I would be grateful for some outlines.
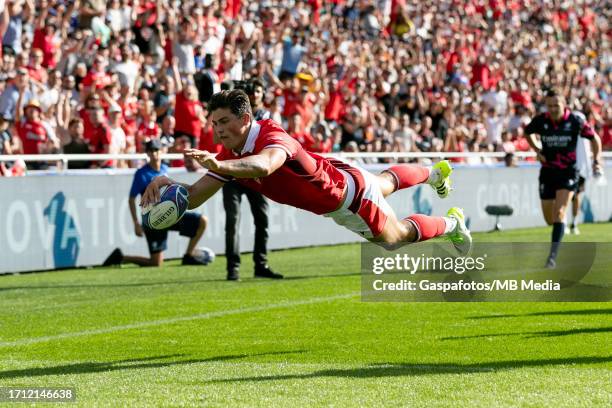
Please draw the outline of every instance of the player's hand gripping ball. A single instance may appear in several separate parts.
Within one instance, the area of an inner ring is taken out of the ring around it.
[[[180,220],[187,210],[189,201],[189,195],[187,190],[183,186],[176,184],[164,186],[160,188],[160,202],[142,208],[142,212],[144,225],[152,229],[160,230],[168,228],[175,224]]]

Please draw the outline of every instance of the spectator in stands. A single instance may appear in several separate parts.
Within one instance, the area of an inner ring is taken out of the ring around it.
[[[20,83],[19,93],[16,105],[15,124],[22,145],[24,154],[44,154],[51,153],[54,148],[59,147],[57,141],[51,138],[47,129],[41,119],[41,107],[38,100],[31,99],[23,109],[23,116],[21,107],[28,80]],[[37,162],[31,161],[27,163],[28,169],[35,170],[48,168],[48,164],[44,162]]]
[[[78,118],[74,118],[70,120],[67,130],[70,141],[63,146],[63,153],[68,154],[86,154],[90,153],[89,145],[84,138],[84,125],[82,119]],[[87,161],[68,161],[68,169],[83,169],[91,167],[91,163]]]
[[[90,148],[90,152],[96,154],[109,154],[112,143],[112,134],[103,110],[101,107],[94,107],[89,110],[91,125],[90,129],[85,131],[84,136],[88,143]],[[110,168],[115,166],[114,160],[105,160],[93,165],[95,167]]]
[[[175,109],[175,121],[176,119],[175,131],[176,135],[184,135],[189,138],[192,146],[198,146],[197,142],[202,130],[202,124],[206,122],[204,114],[204,110],[202,105],[198,98],[198,91],[195,85],[189,82],[184,87],[181,79],[177,62],[173,63],[173,70],[177,87],[177,91]]]
[[[35,10],[34,3],[32,0],[25,1],[19,0],[14,1],[7,1],[5,5],[9,11],[10,21],[2,39],[2,44],[5,52],[10,49],[15,55],[22,53],[22,44],[23,22],[28,21]]]
[[[33,93],[30,88],[28,72],[27,69],[22,68],[17,70],[14,82],[8,85],[0,97],[0,115],[5,116],[15,117],[15,113],[17,109],[17,103],[21,88],[23,91],[22,102],[23,104],[28,103],[33,96]]]
[[[333,145],[330,133],[331,133],[327,127],[323,122],[313,127],[312,134],[313,142],[308,150],[315,152],[322,153],[331,153]]]
[[[156,121],[156,113],[153,100],[141,101],[141,106],[139,118],[139,123],[136,138],[137,147],[141,147],[137,151],[143,151],[145,141],[161,137],[161,130]]]
[[[163,144],[170,146],[174,145],[175,137],[175,124],[176,122],[174,116],[166,116],[163,120],[161,126],[161,134],[160,139]]]
[[[109,149],[109,153],[114,154],[121,154],[126,153],[127,147],[127,140],[125,132],[121,125],[122,125],[122,109],[118,104],[114,103],[109,107],[108,113],[109,117],[108,123],[111,135],[111,143]],[[127,167],[127,164],[124,160],[113,162],[113,167]]]
[[[290,37],[284,39],[283,46],[283,53],[281,67],[281,72],[279,76],[281,81],[289,78],[293,78],[297,74],[299,65],[303,57],[307,50],[307,48],[304,44],[304,39],[299,36],[297,32],[294,32]]]
[[[158,123],[161,125],[166,117],[173,117],[175,113],[175,86],[174,79],[170,76],[165,75],[161,77],[159,89],[156,93],[153,100],[154,104]]]

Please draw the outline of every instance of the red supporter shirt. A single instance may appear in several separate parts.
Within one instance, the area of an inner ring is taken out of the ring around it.
[[[84,129],[84,133],[86,134],[91,133],[92,124],[91,119],[89,112],[86,108],[82,108],[79,112],[79,116],[83,121]]]
[[[197,106],[201,106],[200,101],[192,101],[185,98],[183,91],[176,94],[175,113],[175,119],[176,123],[175,128],[175,133],[184,133],[196,137],[200,136],[202,124],[197,113]]]
[[[291,116],[297,112],[297,106],[299,102],[299,97],[300,99],[299,93],[296,93],[290,90],[286,90],[283,92],[284,96],[284,108],[282,114],[283,117],[287,117]]]
[[[511,100],[516,104],[526,107],[529,107],[531,103],[531,97],[529,93],[530,92],[512,91],[510,95]]]
[[[152,1],[144,1],[146,2],[141,2],[137,10],[137,14],[140,16],[148,12],[150,12],[145,22],[145,26],[153,26],[157,20],[157,16],[156,12],[157,8],[156,2]],[[136,27],[140,28],[142,27],[142,23],[140,19],[138,19],[135,24]]]
[[[308,150],[319,153],[330,153],[332,150],[333,146],[331,138],[329,138],[324,141],[322,141],[318,143],[316,141],[312,144]]]
[[[477,62],[473,65],[472,70],[472,77],[470,81],[471,86],[473,86],[477,83],[481,83],[483,89],[488,90],[490,87],[490,71],[489,67],[485,64],[481,64]]]
[[[341,115],[344,110],[344,97],[342,92],[338,90],[330,92],[329,100],[325,108],[325,119],[328,120],[339,121]]]
[[[102,124],[97,126],[92,125],[88,132],[85,132],[84,137],[90,145],[91,152],[95,154],[100,154],[104,153],[104,145],[111,145],[112,141],[112,137],[110,129],[107,125]]]
[[[172,64],[173,54],[173,41],[169,39],[167,39],[163,48],[164,49],[165,57],[165,61],[169,63],[170,64]]]
[[[299,142],[305,150],[313,151],[312,146],[314,145],[315,141],[311,134],[307,132],[303,132],[297,131],[298,132],[291,133],[290,136]]]
[[[97,126],[92,125],[89,132],[84,134],[84,137],[88,142],[90,146],[90,149],[93,154],[99,154],[108,153],[108,151],[105,151],[105,146],[110,146],[112,143],[112,135],[109,126],[105,124],[102,124]],[[101,162],[100,167],[113,167],[117,164],[112,160],[108,160]]]
[[[345,176],[341,172],[331,161],[316,154],[304,150],[301,145],[284,131],[280,125],[269,119],[253,123],[245,144],[241,152],[237,153],[223,148],[217,156],[217,160],[232,160],[257,154],[267,148],[279,148],[286,152],[288,158],[283,165],[269,176],[256,179],[235,179],[241,184],[248,188],[252,189],[277,202],[306,210],[318,214],[324,214],[334,211],[339,208],[343,201],[346,184]],[[233,177],[210,171],[206,174],[223,182],[229,181]]]
[[[227,0],[226,2],[226,6],[224,12],[225,15],[230,18],[234,19],[240,13],[241,5],[241,0]]]
[[[60,42],[54,35],[45,35],[45,31],[42,29],[37,29],[34,33],[32,48],[37,48],[43,51],[43,60],[42,65],[46,68],[55,68],[56,64],[56,60],[55,57],[56,53],[59,48]]]
[[[314,112],[314,103],[313,98],[315,97],[307,94],[304,98],[304,100],[298,103],[295,108],[296,112],[301,116],[301,127],[300,131],[306,134],[310,126]]]
[[[133,101],[125,101],[118,104],[122,108],[122,112],[123,120],[122,127],[128,138],[134,138],[138,129],[138,124],[136,120],[136,116],[138,112],[138,106],[137,102]]]
[[[214,132],[212,127],[208,126],[203,128],[199,139],[197,148],[200,150],[203,150],[214,153],[219,153],[222,149],[222,145],[218,143],[214,143]]]
[[[582,37],[585,38],[589,35],[590,32],[594,31],[595,15],[590,9],[587,9],[582,17],[578,17],[578,21],[582,29]]]
[[[47,140],[47,132],[41,122],[23,121],[22,123],[17,125],[17,132],[22,142],[24,154],[39,154],[39,149],[41,145],[44,145]]]
[[[89,87],[94,86],[98,89],[102,89],[111,83],[111,79],[106,73],[102,72],[98,72],[90,71],[85,77],[82,82],[83,86]]]
[[[459,52],[460,51],[454,50],[450,52],[448,51],[443,52],[444,57],[445,55],[446,61],[446,71],[449,75],[454,69],[454,65],[459,63],[461,60]]]
[[[42,66],[38,69],[28,66],[28,72],[29,76],[39,82],[46,82],[46,74],[47,74],[46,70]]]
[[[309,5],[312,9],[313,15],[313,21],[315,24],[319,24],[320,20],[320,9],[322,5],[322,0],[308,0]]]

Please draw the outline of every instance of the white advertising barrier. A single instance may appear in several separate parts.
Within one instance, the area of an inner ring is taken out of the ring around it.
[[[0,201],[0,273],[40,270],[100,264],[114,248],[119,247],[127,254],[148,255],[146,240],[135,235],[128,207],[128,195],[132,180],[132,173],[72,173],[67,174],[32,176],[16,178],[0,178],[0,187],[3,197]],[[453,175],[453,191],[448,199],[440,200],[428,185],[417,186],[395,194],[388,199],[400,218],[415,213],[443,216],[451,206],[464,207],[470,228],[475,231],[489,231],[494,225],[494,219],[483,211],[487,205],[509,204],[514,210],[514,215],[501,219],[505,228],[544,226],[541,214],[537,188],[538,167],[504,168],[483,168],[457,168]],[[359,237],[339,226],[329,219],[287,206],[271,203],[270,208],[269,249],[275,249],[361,241]],[[225,216],[221,191],[197,210],[208,216],[210,224],[199,245],[209,247],[218,253],[223,253]],[[609,220],[612,209],[612,186],[588,183],[586,197],[583,204],[583,216],[586,222]],[[254,227],[247,199],[243,197],[240,233],[242,251],[250,251],[253,245]],[[182,257],[187,244],[187,238],[181,237],[175,232],[170,232],[166,258]],[[178,180],[190,183],[196,181],[202,174],[181,172],[172,175]],[[368,166],[377,171],[381,170],[381,166]]]

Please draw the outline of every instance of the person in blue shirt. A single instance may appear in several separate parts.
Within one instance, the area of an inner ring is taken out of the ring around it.
[[[286,38],[283,43],[283,53],[281,67],[281,71],[279,77],[281,81],[292,78],[297,74],[299,65],[304,54],[307,52],[307,48],[300,42],[300,37],[294,33],[291,38]]]
[[[17,76],[15,78],[14,83],[8,84],[4,91],[0,95],[0,115],[3,116],[14,118],[17,107],[17,103],[19,98],[19,88],[25,81],[26,85],[22,101],[22,107],[24,106],[32,99],[33,95],[27,84],[29,80],[28,71],[21,67],[17,72]]]
[[[205,231],[208,218],[195,212],[186,212],[178,223],[165,230],[155,230],[142,225],[139,220],[136,209],[136,197],[143,194],[146,188],[155,177],[167,174],[167,165],[162,163],[160,156],[161,142],[157,139],[152,139],[145,143],[145,149],[149,159],[148,163],[136,171],[130,191],[129,206],[134,226],[135,234],[140,237],[145,236],[147,240],[150,257],[146,257],[126,255],[118,248],[113,251],[103,264],[103,266],[117,265],[123,263],[134,263],[141,266],[161,266],[163,262],[163,253],[167,248],[168,230],[177,231],[183,236],[190,238],[185,255],[182,260],[182,265],[205,265],[209,263],[210,259],[207,254],[196,250],[196,246]]]
[[[22,46],[22,37],[24,22],[27,22],[34,11],[35,6],[33,1],[7,1],[5,5],[8,9],[10,18],[7,29],[2,38],[2,46],[11,49],[15,54],[19,54],[23,51]]]

